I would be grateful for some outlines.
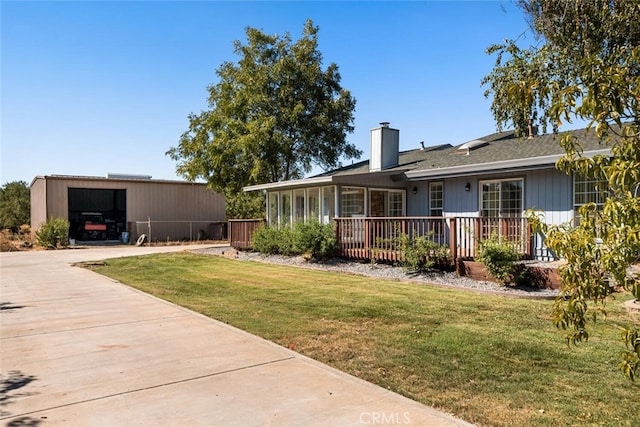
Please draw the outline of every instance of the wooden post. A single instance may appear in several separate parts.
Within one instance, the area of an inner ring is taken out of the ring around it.
[[[508,225],[509,219],[505,218],[500,218],[499,221],[501,222],[502,234],[503,238],[507,239],[506,240],[506,241],[510,241],[511,236],[509,234]]]
[[[530,259],[533,259],[533,240],[531,236],[531,224],[524,218],[521,220],[526,221],[526,241],[525,239],[528,254],[527,254]]]
[[[340,222],[338,218],[334,218],[335,228],[335,236],[338,247],[338,251],[341,256],[343,255],[342,244],[340,237]]]
[[[450,235],[449,240],[450,246],[450,250],[452,257],[453,264],[456,265],[457,257],[457,221],[455,217],[451,217],[449,220]]]
[[[369,259],[371,254],[370,249],[370,222],[368,218],[365,218],[364,221],[364,253],[364,257]]]

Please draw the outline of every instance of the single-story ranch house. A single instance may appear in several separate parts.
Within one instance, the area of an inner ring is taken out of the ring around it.
[[[599,183],[567,175],[555,168],[555,162],[565,154],[559,143],[560,136],[555,134],[537,135],[530,134],[528,139],[516,137],[513,131],[492,134],[457,146],[441,145],[399,152],[399,130],[390,127],[386,122],[371,130],[371,159],[308,178],[245,187],[245,191],[262,191],[266,194],[267,224],[281,226],[300,221],[318,220],[322,223],[336,222],[339,242],[344,255],[370,259],[373,247],[380,248],[392,233],[400,231],[414,235],[428,235],[435,240],[450,247],[454,257],[474,257],[477,242],[495,233],[521,243],[523,253],[535,259],[553,259],[554,255],[545,247],[543,235],[533,235],[523,215],[529,207],[541,211],[547,223],[559,224],[573,220],[579,206],[588,202],[603,203],[603,195]],[[610,149],[589,131],[571,131],[582,143],[584,156],[610,153]]]

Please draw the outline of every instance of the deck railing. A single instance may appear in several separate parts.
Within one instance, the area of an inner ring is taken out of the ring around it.
[[[411,239],[422,237],[439,244],[448,246],[454,263],[458,258],[472,259],[476,256],[480,242],[489,238],[494,234],[518,245],[519,252],[526,258],[530,258],[532,253],[532,241],[531,226],[525,218],[447,217],[352,217],[335,219],[336,236],[340,255],[347,258],[358,259],[373,259],[391,261],[400,261],[402,256],[398,243],[398,237],[402,234],[408,235]],[[251,247],[251,237],[256,228],[264,224],[264,220],[229,220],[229,241],[233,247],[245,249]]]
[[[530,258],[532,254],[532,239],[531,226],[526,218],[517,217],[512,218],[468,217],[455,217],[455,235],[453,236],[456,240],[456,258],[474,258],[477,254],[480,242],[490,238],[493,234],[516,245],[520,254],[526,258]]]
[[[448,244],[448,233],[447,218],[437,217],[359,217],[355,218],[335,218],[336,232],[340,255],[350,258],[361,259],[375,259],[391,261],[401,261],[402,254],[398,246],[398,239],[401,234],[408,235],[410,239],[425,236],[429,239],[440,244]]]

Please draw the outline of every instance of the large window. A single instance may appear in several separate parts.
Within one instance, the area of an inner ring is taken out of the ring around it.
[[[269,226],[284,226],[289,225],[293,222],[321,221],[325,224],[331,223],[335,215],[335,186],[328,186],[326,187],[269,192],[267,196],[267,218]]]
[[[268,193],[268,201],[269,199],[268,208],[268,222],[270,226],[277,226],[279,221],[279,193],[275,192],[271,192],[273,193]]]
[[[308,208],[307,217],[307,221],[320,221],[320,188],[312,188],[307,190],[307,210]]]
[[[365,188],[343,187],[341,194],[341,216],[344,217],[363,216],[364,214]]]
[[[522,215],[523,179],[517,179],[515,180],[505,180],[487,181],[481,182],[481,215],[484,217],[519,217]]]
[[[281,192],[280,195],[280,225],[285,226],[291,224],[291,192]]]
[[[294,222],[305,222],[305,189],[293,190],[294,204]]]
[[[389,217],[404,216],[404,190],[369,190],[369,216],[374,217]]]
[[[429,216],[443,216],[443,182],[434,182],[429,184]]]
[[[336,208],[335,207],[335,191],[336,191],[334,186],[329,186],[325,187],[322,187],[321,191],[322,193],[322,212],[323,217],[322,224],[328,224],[332,222],[335,215]]]

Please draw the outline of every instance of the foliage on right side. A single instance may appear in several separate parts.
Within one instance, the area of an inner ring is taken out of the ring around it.
[[[513,40],[488,48],[488,54],[497,54],[494,70],[482,80],[489,88],[484,95],[493,97],[491,108],[499,128],[511,124],[520,135],[526,134],[527,125],[551,125],[555,132],[565,123],[576,119],[588,121],[587,132],[593,132],[610,150],[610,154],[585,157],[578,139],[566,135],[558,138],[566,154],[555,166],[570,175],[579,175],[599,183],[606,200],[601,206],[591,203],[580,208],[575,223],[562,225],[548,225],[540,215],[529,213],[534,226],[546,236],[545,244],[558,256],[567,260],[566,267],[560,270],[562,281],[561,291],[554,308],[553,319],[556,326],[568,331],[567,342],[576,344],[589,339],[588,322],[604,311],[606,303],[617,289],[629,291],[640,300],[640,280],[637,267],[640,263],[640,22],[640,2],[633,0],[578,0],[574,1],[538,0],[520,0],[519,4],[529,19],[532,30],[541,43],[524,50]],[[619,369],[630,379],[636,379],[640,369],[640,325],[631,318],[628,324],[620,329],[624,347],[620,353]]]

